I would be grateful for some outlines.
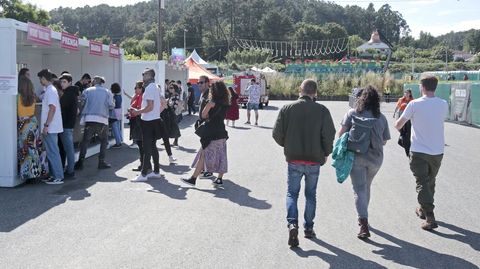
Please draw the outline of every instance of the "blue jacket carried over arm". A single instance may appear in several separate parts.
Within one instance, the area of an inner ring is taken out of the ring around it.
[[[349,175],[351,171],[353,165],[354,157],[354,152],[348,151],[347,148],[347,144],[349,133],[345,132],[335,143],[333,150],[332,157],[333,160],[332,165],[336,170],[337,181],[340,183],[343,183]]]

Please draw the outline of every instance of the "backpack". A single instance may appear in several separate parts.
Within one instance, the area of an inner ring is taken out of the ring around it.
[[[367,153],[371,143],[371,133],[375,123],[377,119],[375,118],[369,118],[352,115],[352,125],[349,131],[349,137],[347,143],[347,149],[356,153]]]

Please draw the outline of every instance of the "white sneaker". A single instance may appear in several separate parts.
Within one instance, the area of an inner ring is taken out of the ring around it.
[[[132,149],[138,149],[138,145],[135,143],[133,143],[128,146],[128,147]]]
[[[160,178],[163,176],[159,173],[151,172],[145,176],[147,177],[145,178]]]
[[[170,164],[174,163],[178,160],[172,156],[169,156],[169,160]]]
[[[141,174],[136,177],[130,180],[132,182],[144,182],[148,180],[148,178],[144,176],[142,176]]]
[[[63,179],[51,179],[47,181],[45,181],[46,184],[53,185],[61,184],[65,183],[63,181]]]

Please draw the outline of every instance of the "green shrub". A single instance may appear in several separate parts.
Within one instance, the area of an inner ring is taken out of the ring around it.
[[[359,75],[331,74],[320,76],[312,73],[308,73],[302,76],[280,73],[266,75],[267,82],[270,87],[270,96],[280,99],[285,98],[289,99],[298,95],[302,81],[309,78],[316,80],[318,84],[318,91],[319,95],[328,96],[345,96],[349,94],[353,88],[358,86],[363,87],[371,84],[381,92],[388,87],[392,95],[401,95],[404,81],[395,79],[388,71],[385,75],[371,72],[365,74]]]

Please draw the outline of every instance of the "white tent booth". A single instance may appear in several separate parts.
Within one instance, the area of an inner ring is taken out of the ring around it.
[[[185,62],[190,59],[192,59],[197,63],[212,73],[216,75],[220,75],[219,69],[217,65],[211,64],[202,59],[195,49],[194,49],[190,56],[185,59]]]
[[[0,134],[1,145],[0,154],[0,187],[13,187],[23,182],[17,177],[17,107],[16,103],[17,93],[17,73],[23,66],[30,70],[31,78],[36,90],[42,88],[36,75],[41,69],[47,68],[57,75],[64,71],[71,73],[75,81],[79,80],[84,73],[88,73],[92,76],[99,75],[105,77],[107,88],[113,83],[122,81],[122,57],[123,51],[117,47],[104,45],[100,43],[78,38],[67,33],[54,32],[48,28],[30,23],[25,23],[10,19],[0,19],[0,57],[2,61],[0,68],[0,110],[3,116],[3,130]],[[87,151],[87,157],[99,152],[99,145],[93,145]],[[36,114],[38,115],[42,105],[37,103]],[[81,135],[81,130],[75,130],[76,133]],[[79,140],[78,135],[74,140]]]

